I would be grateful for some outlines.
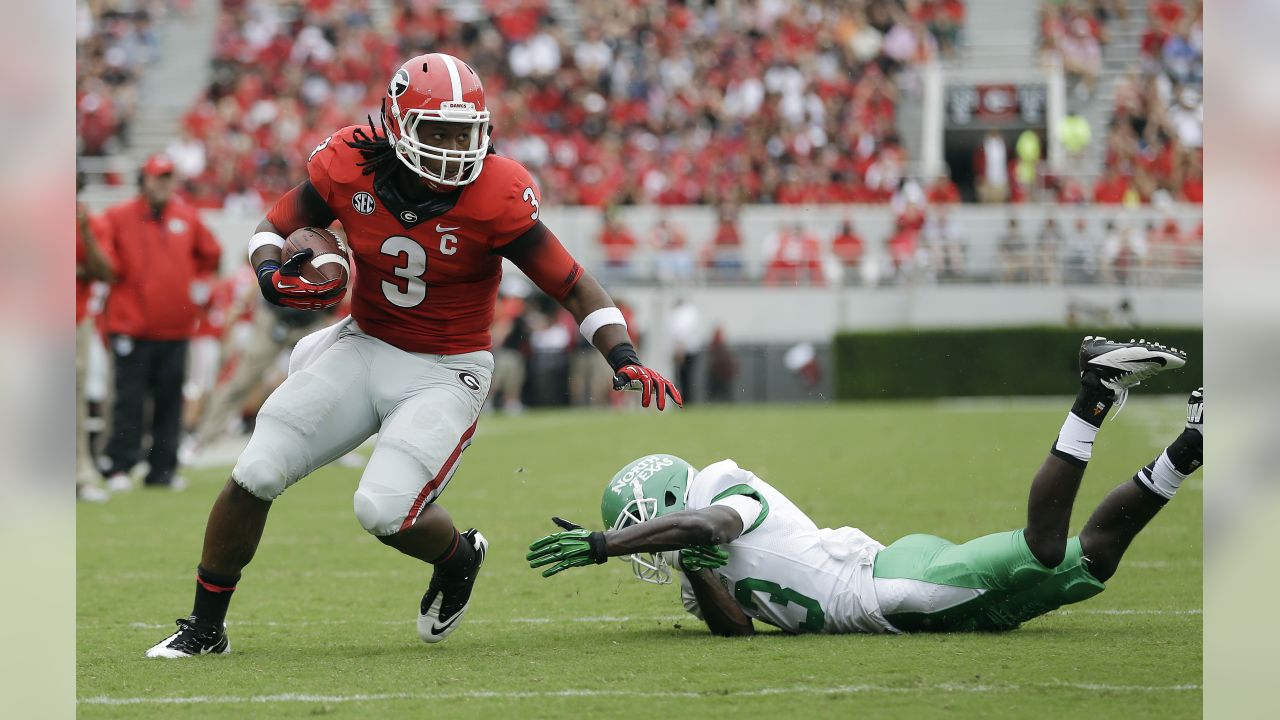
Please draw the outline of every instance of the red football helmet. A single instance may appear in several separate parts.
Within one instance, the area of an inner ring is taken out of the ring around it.
[[[443,53],[430,53],[410,59],[397,70],[389,84],[382,110],[382,122],[397,157],[413,172],[433,183],[449,186],[460,186],[473,182],[480,174],[489,145],[488,129],[490,114],[486,107],[484,91],[479,77],[469,65],[457,58]],[[471,127],[471,143],[467,150],[453,150],[426,144],[419,139],[417,126],[424,121],[465,124]]]

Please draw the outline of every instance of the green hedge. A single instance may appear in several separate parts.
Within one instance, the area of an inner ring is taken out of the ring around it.
[[[845,399],[921,398],[1035,395],[1072,395],[1076,389],[1079,343],[1086,333],[1124,339],[1135,337],[1154,339],[1188,353],[1188,365],[1179,371],[1163,373],[1143,384],[1143,391],[1155,393],[1185,393],[1202,385],[1202,329],[1185,327],[1101,328],[1089,331],[1062,327],[1022,327],[993,329],[924,330],[839,333],[833,343],[837,398]]]

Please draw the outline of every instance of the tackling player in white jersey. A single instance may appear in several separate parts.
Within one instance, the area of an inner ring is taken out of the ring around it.
[[[1129,388],[1163,370],[1182,367],[1185,354],[1145,340],[1123,344],[1089,336],[1080,350],[1081,389],[1047,458],[1032,482],[1026,528],[984,536],[958,545],[932,535],[909,535],[886,547],[854,528],[822,529],[773,486],[728,459],[699,470],[673,455],[651,455],[635,460],[616,474],[605,490],[601,514],[610,531],[592,532],[559,518],[552,518],[564,530],[532,543],[527,559],[547,577],[572,567],[605,562],[608,557],[629,556],[638,578],[651,582],[671,582],[670,563],[683,570],[682,597],[687,610],[704,620],[715,635],[752,635],[756,619],[792,633],[1003,631],[1067,604],[1083,601],[1103,591],[1131,541],[1172,497],[1185,477],[1202,465],[1203,391],[1192,392],[1185,428],[1162,454],[1105,497],[1076,538],[1066,536],[1071,510],[1098,431],[1110,408],[1125,401]]]

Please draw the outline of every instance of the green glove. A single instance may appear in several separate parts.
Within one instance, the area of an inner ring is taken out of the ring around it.
[[[553,518],[557,525],[571,529],[545,536],[531,544],[526,558],[532,569],[556,563],[541,572],[543,577],[548,577],[570,568],[594,564],[602,564],[608,560],[603,532],[593,532],[558,518]]]
[[[678,564],[681,570],[687,573],[705,569],[713,569],[718,568],[726,564],[729,558],[728,552],[715,545],[690,547],[679,551]]]

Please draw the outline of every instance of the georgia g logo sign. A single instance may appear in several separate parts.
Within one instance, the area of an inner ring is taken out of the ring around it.
[[[457,374],[459,381],[475,393],[479,393],[481,386],[477,377],[472,373],[468,371],[462,371]]]
[[[408,89],[410,80],[409,72],[405,69],[401,68],[395,74],[391,80],[388,87],[388,95],[393,98],[399,97]]]

